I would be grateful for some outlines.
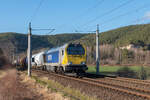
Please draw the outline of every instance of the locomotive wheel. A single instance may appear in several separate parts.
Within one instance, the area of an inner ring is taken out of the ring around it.
[[[58,68],[55,66],[54,72],[57,73],[58,73]]]
[[[47,70],[46,67],[47,66],[43,66],[45,72]]]
[[[44,66],[43,65],[42,70],[45,71],[46,67]]]
[[[60,74],[64,74],[64,70],[62,66],[58,68],[60,69],[59,70]]]

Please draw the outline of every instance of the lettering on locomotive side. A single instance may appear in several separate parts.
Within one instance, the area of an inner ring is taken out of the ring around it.
[[[48,60],[51,61],[52,59],[52,55],[48,55]]]

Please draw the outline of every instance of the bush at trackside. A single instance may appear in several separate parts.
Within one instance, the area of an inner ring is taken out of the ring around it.
[[[119,70],[118,68],[117,75],[121,77],[134,78],[138,78],[137,75],[137,73],[129,68],[130,67],[124,66],[125,67],[121,67]]]

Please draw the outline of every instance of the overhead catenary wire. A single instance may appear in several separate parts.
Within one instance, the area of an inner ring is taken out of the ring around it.
[[[83,31],[75,30],[76,33],[88,33],[86,32],[91,33],[95,33],[97,31]]]
[[[88,12],[91,10],[96,8],[102,4],[104,4],[102,3],[106,0],[100,0],[100,1],[91,7],[92,8],[87,9],[87,13]]]
[[[29,19],[29,23],[30,23],[34,20],[37,15],[38,12],[42,5],[44,1],[45,0],[40,0],[39,5],[38,3],[37,7],[31,16],[30,21]],[[49,30],[48,34],[52,33],[55,29],[47,28],[47,29],[35,28],[37,29],[33,28],[32,27],[32,31],[44,31]]]
[[[44,34],[47,35],[53,32],[54,30],[55,32],[55,29],[49,28],[45,29],[31,29],[34,31],[50,31],[47,33]]]
[[[127,16],[127,15],[139,12],[140,11],[143,9],[148,8],[150,7],[149,4],[146,4],[134,10],[128,12],[115,17],[113,17],[113,18],[106,21],[102,23],[101,22],[102,27],[104,27],[108,25],[106,24],[116,20],[117,19],[121,17]],[[149,17],[145,16],[145,17],[134,19],[135,20],[128,22],[131,23],[127,25],[129,25],[137,22],[144,21],[148,19],[150,19]]]
[[[119,26],[124,27],[125,26],[132,25],[136,25],[137,22],[146,21],[144,20],[149,20],[150,18],[148,16],[144,16],[146,17],[138,18],[128,22],[128,24],[124,25],[123,24],[119,24]],[[102,27],[106,27],[107,25],[102,25]],[[146,7],[145,6],[145,8],[146,8]],[[108,28],[109,27],[107,27],[107,28]]]
[[[31,66],[32,52],[32,48],[31,50],[32,46],[32,42],[31,44],[32,36],[32,31],[41,30],[49,30],[47,29],[34,29],[31,27],[31,23],[36,16],[36,15],[40,8],[44,0],[41,0],[38,6],[35,11],[31,17],[31,21],[29,23],[29,27],[28,40],[28,46],[27,50],[28,64],[28,75],[30,78],[31,74],[31,68],[32,64]]]
[[[75,18],[77,18],[77,19],[82,17],[86,15],[91,11],[101,5],[102,5],[105,0],[99,0],[99,2],[98,2],[91,7],[87,8],[87,10],[82,13],[82,14]]]
[[[111,19],[106,20],[101,23],[98,23],[103,26],[103,25],[107,25],[106,24],[116,20],[117,19],[125,16],[129,16],[128,15],[136,13],[146,8],[150,7],[149,4],[144,4],[144,5],[140,7],[133,10],[127,12],[119,15],[111,18]]]
[[[125,6],[134,1],[135,0],[129,0],[125,2],[110,10],[100,15],[89,21],[83,24],[82,26],[85,26],[96,21],[97,20],[105,16],[110,14],[119,9]]]
[[[104,21],[100,23],[99,24],[103,27],[108,25],[106,24],[116,20],[117,19],[125,16],[129,16],[128,15],[136,13],[146,8],[149,8],[150,7],[149,4],[145,4],[142,6],[137,8],[130,11],[124,13],[117,16],[115,16],[110,19]],[[134,22],[144,21],[148,19],[150,19],[150,17],[148,16],[144,16],[146,17],[139,18],[133,21],[132,20],[132,24]],[[97,25],[93,25],[94,27]]]
[[[37,7],[31,16],[31,18],[29,22],[32,22],[33,20],[33,18],[34,20],[41,6],[44,1],[45,0],[40,0],[40,1]]]
[[[71,19],[73,20],[74,20],[74,21],[79,19],[80,18],[84,17],[86,15],[94,9],[103,4],[105,0],[97,0],[99,1],[95,3],[95,4],[88,8],[79,15]],[[64,23],[60,25],[59,24],[58,28],[62,28],[62,27],[66,26],[66,23]]]

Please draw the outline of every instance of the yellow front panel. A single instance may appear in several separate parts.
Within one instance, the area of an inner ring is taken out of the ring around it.
[[[68,55],[68,62],[72,62],[72,64],[81,64],[81,62],[86,62],[86,59],[85,55]]]
[[[62,61],[63,66],[64,65],[68,64],[68,62],[72,62],[72,64],[77,64],[77,65],[82,63],[80,62],[86,62],[86,48],[83,46],[85,50],[85,54],[83,55],[68,55],[67,52],[67,47],[66,47],[63,60]]]
[[[68,64],[68,59],[66,50],[65,49],[64,56],[64,57],[62,61],[62,65],[64,65]]]

